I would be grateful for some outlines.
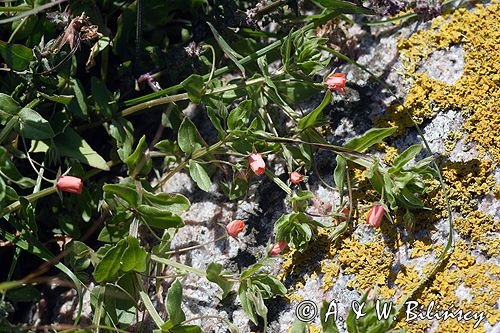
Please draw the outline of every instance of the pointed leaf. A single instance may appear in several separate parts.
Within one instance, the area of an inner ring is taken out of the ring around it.
[[[198,132],[196,127],[190,119],[186,117],[183,121],[179,129],[178,136],[178,144],[181,150],[187,154],[187,155],[191,155],[193,151],[197,149],[202,147],[202,145],[199,141],[198,136]]]
[[[168,290],[167,297],[167,311],[169,320],[175,325],[179,324],[187,319],[181,307],[182,299],[182,285],[177,278],[176,281],[172,284]]]
[[[190,160],[189,165],[189,169],[190,175],[194,181],[195,181],[199,188],[206,192],[208,192],[210,188],[211,184],[211,182],[210,178],[205,170],[202,165],[198,163],[193,160]]]
[[[27,108],[23,108],[19,113],[20,125],[21,134],[26,138],[40,140],[53,138],[55,134],[54,133],[48,121],[43,118],[39,113],[31,109]]]
[[[217,42],[220,47],[224,52],[238,68],[242,73],[244,77],[245,75],[245,70],[243,66],[238,60],[238,58],[242,59],[242,56],[235,52],[227,43],[217,31],[210,22],[206,22],[207,24],[210,28]]]

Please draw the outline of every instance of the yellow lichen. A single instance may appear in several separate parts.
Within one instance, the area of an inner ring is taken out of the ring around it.
[[[338,260],[344,269],[344,272],[348,274],[353,273],[357,275],[346,285],[349,287],[355,287],[359,290],[363,290],[371,287],[375,285],[382,286],[387,283],[387,279],[390,273],[390,268],[393,258],[393,254],[384,250],[384,246],[383,242],[378,242],[360,243],[351,236],[343,240],[342,248],[339,252]]]
[[[462,137],[463,136],[463,132],[459,130],[457,131],[451,131],[449,132],[445,141],[445,155],[448,157],[455,147],[457,143]]]
[[[494,186],[493,193],[494,196],[496,200],[500,199],[500,184],[498,184]]]
[[[324,274],[323,279],[323,291],[327,291],[328,289],[334,285],[334,280],[338,275],[340,271],[340,269],[339,265],[335,262],[329,261],[331,262],[322,261],[321,264],[321,273],[323,273]]]
[[[410,258],[414,258],[423,256],[423,255],[428,253],[431,248],[432,250],[432,244],[429,243],[430,240],[427,239],[427,242],[420,240],[415,241],[412,245],[413,247],[412,251],[410,255]]]
[[[500,48],[498,41],[500,37],[500,3],[496,1],[486,7],[478,6],[476,11],[456,10],[447,21],[443,18],[434,19],[431,29],[419,31],[406,40],[401,40],[398,45],[400,56],[406,75],[412,78],[414,83],[405,100],[404,106],[418,124],[443,109],[459,109],[467,118],[463,127],[467,134],[465,142],[473,141],[479,143],[478,150],[482,152],[489,152],[497,162],[500,161],[500,146],[498,142],[500,135]],[[426,73],[417,73],[419,66],[433,51],[447,48],[454,45],[461,45],[465,51],[464,59],[465,63],[463,75],[452,85],[430,78]],[[400,135],[405,128],[413,126],[412,122],[401,105],[395,105],[388,109],[387,116],[376,118],[375,123],[379,126],[398,125]]]
[[[309,333],[321,333],[324,331],[321,328],[313,324],[309,324],[308,326],[309,330]]]
[[[466,216],[465,218],[459,218],[455,220],[454,225],[458,232],[463,238],[471,240],[471,245],[475,246],[477,242],[479,242],[488,234],[496,231],[500,231],[500,221],[494,221],[493,216],[487,214],[481,211],[474,211]]]
[[[500,160],[500,46],[500,1],[496,0],[489,6],[478,6],[474,11],[456,10],[451,16],[434,19],[429,30],[419,31],[399,43],[402,65],[412,85],[403,106],[394,104],[387,111],[387,115],[374,120],[379,127],[398,126],[398,134],[402,134],[405,129],[414,125],[412,119],[419,124],[444,110],[460,110],[465,121],[461,129],[449,133],[445,141],[446,152],[450,154],[458,140],[465,136],[465,142],[476,142],[475,148],[481,153],[476,159],[465,162],[446,162],[440,165],[451,209],[454,213],[455,228],[460,237],[452,253],[437,272],[415,296],[420,304],[427,305],[433,300],[444,309],[452,303],[464,311],[485,312],[487,320],[492,325],[500,321],[500,313],[497,302],[500,297],[500,267],[487,260],[500,255],[500,240],[492,233],[500,230],[499,221],[479,210],[479,200],[489,194],[500,200],[500,184],[496,184],[494,173],[496,165]],[[312,255],[320,249],[325,256],[313,270],[324,279],[322,287],[325,292],[334,285],[334,280],[340,272],[354,275],[346,286],[355,288],[361,293],[367,288],[377,285],[381,297],[399,302],[433,270],[436,261],[431,262],[420,271],[413,265],[401,265],[397,272],[391,270],[396,260],[393,253],[403,242],[396,226],[401,225],[403,212],[397,211],[393,214],[394,223],[385,220],[376,234],[379,238],[376,242],[361,243],[354,234],[349,234],[340,242],[323,242],[313,245],[313,250],[301,255],[290,253],[282,267],[289,272],[283,276],[304,276],[304,262],[310,262]],[[420,66],[435,50],[443,50],[456,45],[463,47],[465,65],[462,77],[451,85],[431,78],[426,73],[416,73]],[[437,222],[448,217],[447,204],[439,180],[425,180],[427,188],[421,198],[429,209],[415,212],[417,222],[415,232],[423,231],[432,232]],[[356,228],[364,221],[367,207],[380,199],[380,195],[375,191],[364,175],[364,170],[349,164],[350,179],[353,184],[352,203],[357,208],[352,227]],[[461,322],[451,319],[438,322],[419,320],[409,323],[402,321],[397,326],[407,328],[410,333],[420,333],[432,328],[437,332],[484,332],[482,325],[473,330],[474,321]],[[408,243],[411,250],[410,259],[433,254],[437,259],[444,246],[433,244],[429,235]],[[377,147],[385,152],[384,163],[391,164],[397,152],[395,148],[382,144]],[[299,277],[289,298],[299,299],[295,292],[304,284]],[[477,258],[477,249],[486,260]]]

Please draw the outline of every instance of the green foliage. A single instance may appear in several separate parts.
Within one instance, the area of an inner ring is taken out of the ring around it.
[[[311,2],[318,14],[298,17],[299,8],[293,1],[284,6],[270,3],[271,16],[261,14],[250,1],[226,1],[227,7],[203,0],[104,1],[54,1],[11,1],[0,17],[0,60],[3,72],[0,88],[0,240],[17,247],[7,281],[0,284],[0,292],[5,293],[0,302],[0,330],[12,328],[9,322],[18,302],[37,302],[39,287],[22,279],[26,276],[47,274],[35,264],[17,265],[19,253],[28,252],[60,270],[77,289],[79,304],[74,324],[78,323],[83,302],[82,285],[97,284],[90,292],[93,323],[97,330],[127,330],[133,323],[140,332],[148,329],[137,320],[139,313],[146,310],[156,326],[155,332],[203,332],[182,311],[183,293],[181,279],[177,279],[166,289],[165,312],[159,311],[152,297],[150,278],[175,269],[180,275],[196,274],[221,288],[220,299],[228,300],[235,291],[249,320],[258,325],[261,318],[267,328],[267,299],[286,294],[286,287],[265,268],[275,261],[267,255],[238,275],[211,261],[203,270],[170,259],[170,245],[178,230],[185,225],[181,215],[190,208],[190,200],[183,195],[160,192],[161,187],[178,172],[186,172],[202,191],[222,190],[232,202],[246,196],[257,178],[249,169],[247,156],[256,151],[266,156],[266,171],[260,178],[268,177],[276,190],[284,190],[290,210],[274,223],[275,238],[304,253],[319,228],[327,228],[333,241],[348,231],[351,221],[342,222],[337,226],[308,217],[307,209],[314,194],[270,171],[280,163],[288,174],[296,169],[305,174],[313,170],[315,152],[325,148],[338,155],[333,178],[343,200],[350,185],[345,172],[350,161],[364,168],[373,186],[382,196],[382,202],[393,210],[404,207],[406,225],[415,224],[414,210],[424,208],[419,196],[425,189],[423,180],[435,176],[429,158],[412,163],[423,147],[415,144],[397,157],[392,166],[385,167],[367,153],[368,149],[392,135],[396,128],[372,129],[341,147],[329,145],[318,129],[326,120],[322,112],[330,105],[335,108],[331,92],[325,91],[323,101],[306,116],[300,117],[295,104],[311,97],[326,87],[319,77],[331,61],[325,54],[327,39],[316,37],[313,27],[343,14],[368,15],[371,11],[347,1],[315,0]],[[56,187],[61,174],[81,178],[84,186],[80,197]],[[276,32],[267,31],[268,20],[280,20]],[[70,240],[59,248],[51,243],[56,237]],[[234,325],[220,317],[232,333],[239,331]],[[307,328],[298,322],[292,330],[302,333]],[[195,113],[186,113],[189,103],[197,104]],[[154,298],[158,296],[160,281],[156,279]],[[297,22],[304,20],[312,21],[300,28]],[[325,332],[336,332],[324,326]]]

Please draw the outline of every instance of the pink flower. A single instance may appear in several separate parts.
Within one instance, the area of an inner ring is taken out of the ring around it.
[[[83,186],[83,183],[81,179],[77,177],[69,176],[62,176],[58,178],[56,185],[57,189],[64,192],[68,192],[72,193],[81,194]]]
[[[328,86],[328,89],[333,90],[335,90],[341,93],[345,94],[346,92],[345,88],[346,82],[345,74],[341,73],[334,73],[328,77],[325,82]]]
[[[297,184],[303,181],[303,176],[299,173],[294,171],[290,174],[290,178],[291,182]]]
[[[236,238],[239,233],[245,228],[245,222],[242,220],[234,220],[226,226],[226,230],[229,236]]]
[[[265,163],[260,153],[253,153],[248,157],[248,161],[249,165],[252,170],[256,175],[260,175],[264,173],[265,171]]]
[[[380,227],[381,222],[383,218],[384,214],[385,211],[383,206],[378,204],[372,207],[368,213],[367,218],[367,223],[373,227],[376,228]]]
[[[283,241],[278,241],[280,242],[275,243],[272,248],[270,252],[270,255],[273,256],[279,255],[286,247],[287,246],[287,242]]]

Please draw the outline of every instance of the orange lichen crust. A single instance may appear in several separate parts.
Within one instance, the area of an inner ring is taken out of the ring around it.
[[[483,153],[487,152],[491,154],[496,162],[500,162],[500,146],[498,142],[500,135],[500,45],[498,41],[500,37],[500,3],[496,1],[487,6],[478,5],[475,11],[457,10],[448,18],[438,18],[433,21],[430,29],[419,31],[406,40],[401,40],[399,44],[400,57],[406,75],[413,78],[414,83],[406,97],[404,105],[414,119],[418,123],[444,109],[459,109],[467,118],[462,128],[467,134],[465,142],[478,142],[478,150]],[[464,58],[465,64],[463,75],[452,85],[430,78],[426,73],[416,73],[423,60],[427,59],[435,50],[445,49],[455,45],[461,45],[465,52]],[[374,120],[379,127],[398,125],[400,135],[406,128],[414,125],[401,105],[393,105],[387,110],[388,114]]]

